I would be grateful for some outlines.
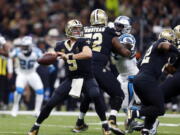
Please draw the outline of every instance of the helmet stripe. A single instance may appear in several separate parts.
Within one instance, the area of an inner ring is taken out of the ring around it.
[[[97,21],[98,19],[98,11],[100,10],[97,10]]]
[[[98,14],[98,10],[96,10],[95,13],[95,22],[97,22],[98,16],[97,12]]]

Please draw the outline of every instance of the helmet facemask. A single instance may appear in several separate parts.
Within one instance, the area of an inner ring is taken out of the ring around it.
[[[22,41],[20,42],[22,42],[20,46],[21,50],[24,55],[27,55],[31,53],[32,49],[33,41],[32,42],[32,37],[28,36],[24,36],[26,37],[22,38]]]
[[[126,16],[120,16],[116,18],[114,22],[115,30],[121,34],[130,33],[131,31],[131,29],[130,18]]]
[[[26,55],[30,54],[32,50],[30,46],[26,45],[28,46],[22,45],[20,47],[23,54]]]

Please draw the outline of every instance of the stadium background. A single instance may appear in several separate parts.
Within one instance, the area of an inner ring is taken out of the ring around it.
[[[14,46],[13,41],[16,39],[25,35],[31,35],[34,39],[37,46],[43,51],[47,50],[54,47],[54,40],[61,40],[65,38],[64,31],[65,25],[68,20],[75,18],[81,21],[85,26],[89,24],[89,16],[92,10],[99,8],[103,9],[108,13],[109,21],[113,21],[116,17],[120,15],[124,15],[129,16],[132,20],[132,26],[133,28],[132,33],[135,37],[137,42],[136,41],[137,51],[138,49],[137,57],[140,57],[152,42],[156,40],[159,32],[164,28],[173,27],[180,23],[180,3],[176,0],[120,0],[54,0],[0,0],[0,33],[8,40],[8,44],[11,49]],[[7,74],[6,76],[8,80],[7,85],[7,90],[5,93],[0,90],[0,104],[1,110],[9,108],[7,106],[11,101],[11,99],[9,95],[14,91],[14,77],[11,77]],[[57,70],[51,72],[48,74],[44,74],[41,72],[42,76],[46,76],[46,78],[49,84],[44,87],[53,91],[54,87],[51,81],[55,80],[57,76],[56,77]],[[27,89],[24,95],[25,99],[24,99],[27,109],[33,109],[33,104],[32,106],[33,100],[32,91]],[[10,100],[6,101],[5,102],[1,95],[7,95],[3,97],[10,99]],[[47,69],[42,66],[40,71],[46,71]],[[75,102],[69,99],[70,105]],[[74,109],[72,105],[69,110]],[[177,99],[173,102],[177,103]]]

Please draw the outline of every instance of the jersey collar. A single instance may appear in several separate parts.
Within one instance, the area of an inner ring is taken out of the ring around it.
[[[70,40],[66,40],[64,44],[65,44],[66,49],[69,51],[71,51],[73,47],[76,42],[74,42],[74,43],[70,45]]]

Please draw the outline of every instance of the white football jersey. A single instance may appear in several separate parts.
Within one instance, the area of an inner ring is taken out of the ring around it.
[[[130,59],[121,57],[120,59],[121,63],[121,68],[118,69],[121,71],[119,71],[121,75],[126,76],[132,75],[136,75],[138,73],[139,69],[137,67],[137,62],[136,58]]]
[[[18,73],[29,73],[35,71],[36,71],[37,65],[38,67],[37,59],[42,56],[42,53],[40,49],[34,47],[33,49],[32,47],[32,51],[30,55],[29,56],[25,56],[22,52],[20,48],[15,48],[10,52],[9,56],[12,58],[17,58],[17,63],[18,61],[16,71]]]

